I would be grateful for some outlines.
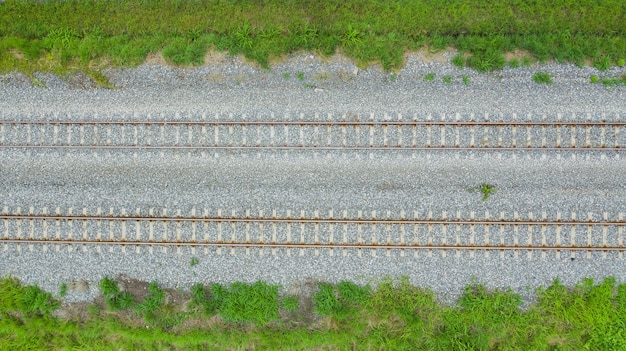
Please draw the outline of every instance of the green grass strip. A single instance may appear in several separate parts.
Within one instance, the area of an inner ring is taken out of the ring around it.
[[[468,65],[482,71],[501,69],[507,64],[503,53],[517,49],[526,50],[533,58],[541,61],[551,59],[582,64],[589,59],[596,67],[604,69],[626,60],[626,2],[619,0],[420,0],[358,0],[346,1],[324,0],[274,0],[258,1],[190,0],[76,0],[58,1],[9,0],[0,3],[0,72],[18,70],[30,75],[36,71],[66,73],[83,70],[103,86],[107,80],[99,73],[103,67],[134,66],[144,62],[148,54],[159,52],[172,64],[190,66],[203,64],[206,51],[213,48],[243,55],[265,67],[269,66],[270,60],[302,49],[330,56],[340,49],[360,65],[379,63],[386,69],[394,69],[403,65],[405,52],[427,45],[436,50],[452,46],[467,54],[466,61],[460,55],[455,61],[456,66]]]
[[[383,279],[375,287],[361,286],[346,281],[336,284],[320,283],[311,296],[285,296],[280,310],[278,286],[258,282],[253,284],[235,283],[229,286],[211,285],[208,289],[197,285],[192,293],[193,303],[175,308],[164,300],[166,293],[155,283],[150,284],[148,293],[134,310],[119,311],[111,307],[106,311],[93,304],[79,319],[61,320],[50,316],[50,312],[59,306],[49,293],[38,292],[38,298],[34,298],[31,291],[41,291],[35,286],[22,286],[16,279],[0,278],[0,350],[44,349],[101,350],[131,349],[136,350],[170,349],[181,350],[220,349],[273,349],[306,350],[310,349],[467,350],[621,350],[626,349],[626,285],[608,277],[599,283],[588,278],[569,288],[555,280],[551,285],[536,290],[536,302],[526,309],[521,309],[522,299],[510,289],[496,290],[474,283],[467,286],[456,305],[439,304],[431,291],[413,286],[404,278],[399,280]],[[216,301],[219,318],[196,308],[209,299]],[[120,294],[108,277],[101,286],[104,294]],[[32,306],[47,306],[33,314],[34,309],[26,307],[25,301],[39,301]],[[310,302],[320,314],[311,315],[311,308],[302,308]]]

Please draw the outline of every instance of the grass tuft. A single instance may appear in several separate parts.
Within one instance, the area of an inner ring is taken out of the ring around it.
[[[553,83],[551,75],[545,72],[536,72],[532,77],[533,81],[539,84],[545,84],[549,85]]]

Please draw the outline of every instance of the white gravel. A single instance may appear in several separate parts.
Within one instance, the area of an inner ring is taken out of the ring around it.
[[[0,152],[0,190],[4,196],[0,207],[47,209],[106,209],[147,211],[151,208],[187,211],[224,209],[242,211],[329,211],[398,212],[469,213],[545,213],[550,218],[575,212],[581,218],[590,213],[598,220],[606,211],[613,219],[626,208],[626,161],[621,153],[551,152],[293,152],[215,152],[31,151],[8,149]],[[118,120],[214,118],[215,114],[232,119],[303,118],[355,115],[382,119],[399,114],[412,117],[471,115],[511,119],[513,115],[552,119],[559,114],[569,119],[622,120],[626,110],[626,87],[607,87],[589,84],[590,75],[617,76],[623,73],[622,67],[605,72],[568,65],[548,64],[481,75],[469,69],[458,69],[447,63],[425,62],[413,55],[395,78],[375,67],[361,70],[339,56],[325,62],[312,55],[299,54],[265,72],[233,58],[195,69],[178,69],[149,64],[134,68],[106,72],[118,90],[83,88],[90,82],[63,79],[50,75],[38,75],[48,88],[33,87],[19,73],[0,76],[0,119],[91,119]],[[626,282],[623,259],[613,254],[577,255],[573,261],[568,253],[513,257],[513,253],[468,256],[450,254],[390,255],[303,255],[281,256],[203,252],[119,251],[84,251],[20,249],[10,245],[0,249],[0,275],[12,275],[56,293],[63,282],[88,281],[90,288],[87,292],[70,291],[67,301],[86,300],[97,294],[97,282],[105,275],[123,274],[141,280],[156,280],[169,287],[188,287],[197,282],[222,282],[263,280],[288,286],[309,278],[336,282],[346,278],[364,283],[387,276],[407,276],[416,284],[429,287],[451,302],[472,278],[493,287],[511,287],[528,298],[533,289],[558,277],[570,285],[584,277],[600,278],[611,276]],[[494,185],[498,192],[483,204],[478,194],[467,190],[484,182]],[[536,85],[530,76],[538,70],[553,74],[554,85]],[[425,82],[424,75],[433,72],[436,81]],[[192,267],[189,260],[196,255],[201,263]],[[444,84],[442,76],[453,76],[452,84]],[[462,84],[462,76],[468,76],[469,85]]]

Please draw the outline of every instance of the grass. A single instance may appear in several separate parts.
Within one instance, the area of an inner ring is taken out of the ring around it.
[[[62,283],[59,290],[58,296],[61,298],[65,297],[67,293],[67,290],[68,288],[66,283]]]
[[[396,281],[385,277],[373,287],[344,282],[338,284],[320,283],[312,297],[288,296],[282,299],[283,309],[291,312],[286,318],[299,318],[299,305],[306,306],[309,298],[324,314],[310,316],[309,322],[288,323],[279,319],[277,291],[278,287],[259,282],[253,284],[235,283],[227,287],[213,284],[206,287],[197,284],[190,293],[192,299],[201,304],[209,299],[217,301],[219,318],[192,307],[176,309],[160,300],[160,307],[153,311],[158,320],[147,320],[148,314],[137,315],[135,310],[111,312],[101,310],[95,304],[88,308],[89,312],[78,319],[61,320],[48,314],[59,306],[48,293],[41,294],[47,313],[23,314],[24,292],[38,290],[32,286],[22,286],[16,279],[4,278],[0,280],[0,350],[47,349],[133,350],[164,349],[188,350],[207,349],[318,349],[457,350],[581,350],[621,350],[626,348],[626,285],[610,277],[598,282],[587,278],[572,286],[565,286],[558,280],[535,291],[534,303],[522,310],[522,297],[509,289],[491,289],[475,281],[466,286],[455,305],[440,304],[432,291],[411,285],[406,277]],[[156,301],[162,290],[152,282],[143,301]],[[116,291],[108,277],[106,283],[100,285],[111,294]]]
[[[426,75],[425,74],[424,80],[428,82],[432,82],[434,80],[435,76],[435,74],[431,72]]]
[[[469,77],[467,75],[463,75],[462,80],[464,85],[469,85]]]
[[[443,82],[446,84],[451,84],[452,82],[452,77],[448,75],[445,75],[443,78]]]
[[[536,72],[532,77],[533,81],[539,84],[545,84],[549,85],[553,83],[551,75],[547,73],[543,72]]]
[[[479,0],[436,0],[408,1],[364,0],[341,2],[330,0],[311,1],[247,0],[225,2],[216,0],[198,1],[162,0],[158,1],[122,0],[43,2],[31,0],[8,0],[0,4],[0,72],[21,71],[30,76],[36,71],[70,74],[81,69],[101,85],[108,84],[101,72],[104,67],[132,67],[144,62],[148,54],[160,52],[169,63],[182,66],[201,65],[208,50],[226,51],[232,55],[242,55],[267,69],[272,60],[303,50],[329,56],[339,51],[354,59],[360,67],[378,63],[387,71],[402,67],[406,51],[427,47],[434,51],[455,47],[459,53],[451,60],[457,67],[469,66],[481,71],[501,69],[506,65],[505,53],[518,49],[527,52],[530,57],[521,60],[570,62],[581,64],[588,60],[600,70],[623,63],[626,56],[625,25],[626,3],[619,0],[606,0],[599,4],[594,0],[568,1],[537,0],[532,2],[520,0],[487,1]]]

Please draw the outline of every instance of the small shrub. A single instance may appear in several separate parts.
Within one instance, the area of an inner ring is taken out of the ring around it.
[[[548,85],[553,83],[551,75],[545,72],[536,72],[532,77],[533,81],[534,81],[539,84],[548,84]]]
[[[425,81],[430,82],[434,80],[435,76],[435,74],[433,73],[428,73],[424,78]]]
[[[599,82],[599,77],[596,75],[592,75],[590,78],[590,83],[595,84]]]

